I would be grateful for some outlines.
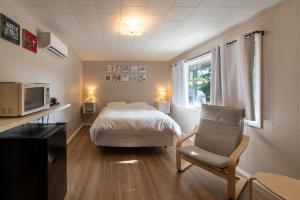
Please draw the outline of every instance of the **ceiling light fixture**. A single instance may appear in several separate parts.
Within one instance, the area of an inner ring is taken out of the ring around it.
[[[142,19],[135,17],[130,17],[126,19],[122,21],[121,20],[120,26],[120,30],[121,34],[135,36],[141,36],[143,33],[144,23]]]

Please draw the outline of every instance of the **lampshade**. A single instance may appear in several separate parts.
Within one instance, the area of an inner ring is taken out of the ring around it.
[[[161,101],[165,101],[166,99],[166,91],[162,89],[160,89],[159,92],[159,100]]]
[[[93,89],[88,89],[87,100],[90,101],[95,101],[95,90]]]

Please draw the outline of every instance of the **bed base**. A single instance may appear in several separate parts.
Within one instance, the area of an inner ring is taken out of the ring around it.
[[[162,147],[173,146],[175,143],[174,133],[155,133],[151,134],[132,133],[128,134],[108,133],[100,133],[102,134],[98,134],[94,142],[96,146],[105,147]]]

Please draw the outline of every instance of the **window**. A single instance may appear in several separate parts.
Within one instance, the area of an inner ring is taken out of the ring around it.
[[[196,60],[191,61],[187,63],[188,69],[188,97],[189,105],[200,105],[204,103],[210,103],[210,94],[211,72],[211,53],[208,53]]]

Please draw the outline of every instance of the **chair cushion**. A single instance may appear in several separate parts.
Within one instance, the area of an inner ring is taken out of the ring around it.
[[[217,154],[222,156],[229,157],[234,150],[240,142],[242,136],[244,125],[243,127],[244,109],[239,108],[219,106],[209,105],[203,104],[201,107],[201,113],[199,127],[195,138],[194,145],[209,152]]]
[[[191,157],[200,161],[207,164],[217,168],[222,169],[227,167],[228,159],[227,157],[218,155],[219,154],[212,153],[205,150],[197,147],[195,146],[186,146],[178,148],[177,147],[177,151],[187,156]]]

